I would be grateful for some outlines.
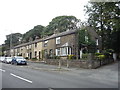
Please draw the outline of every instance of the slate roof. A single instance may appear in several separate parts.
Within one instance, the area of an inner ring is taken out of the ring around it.
[[[28,45],[38,42],[43,41],[43,39],[40,39],[36,40],[26,43],[21,44],[14,47],[14,48],[18,48],[19,47]]]
[[[70,30],[68,31],[63,32],[55,34],[54,34],[45,38],[39,39],[26,43],[21,44],[14,47],[13,46],[14,50],[16,48],[20,48],[18,47],[29,45],[34,43],[43,41],[51,39],[58,37],[65,36],[66,35],[73,34],[78,30]]]
[[[65,36],[66,35],[73,34],[78,30],[70,30],[68,31],[63,32],[56,34],[54,34],[44,39],[44,41],[47,40],[52,39],[58,37]]]

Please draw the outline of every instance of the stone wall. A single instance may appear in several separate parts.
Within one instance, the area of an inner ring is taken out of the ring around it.
[[[63,60],[59,59],[61,60],[57,59],[47,59],[46,62],[46,64],[54,65],[58,65],[62,66],[71,67],[81,68],[90,69],[94,69],[106,64],[108,64],[114,62],[113,60],[105,60],[101,61],[97,60]]]

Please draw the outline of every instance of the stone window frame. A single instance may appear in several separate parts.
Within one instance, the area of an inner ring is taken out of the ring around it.
[[[48,43],[48,40],[44,41],[44,47],[46,47]]]
[[[35,44],[35,48],[37,48],[37,41]]]
[[[96,43],[97,47],[99,44],[99,40],[100,39],[96,38]]]
[[[61,37],[57,37],[56,40],[56,44],[60,44],[60,41]]]
[[[60,48],[57,48],[56,51],[56,56],[60,56],[61,55]]]

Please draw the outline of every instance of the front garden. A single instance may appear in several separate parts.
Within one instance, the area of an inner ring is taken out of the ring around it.
[[[94,69],[104,65],[106,65],[114,62],[113,55],[113,51],[111,50],[107,50],[102,53],[84,53],[82,54],[82,58],[80,59],[76,59],[75,55],[68,55],[67,59],[60,59],[60,57],[55,59],[45,59],[46,63],[46,64],[57,65],[60,67],[62,66],[71,67],[83,68],[90,69]]]

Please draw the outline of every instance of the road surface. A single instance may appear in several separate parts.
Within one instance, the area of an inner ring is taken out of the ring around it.
[[[98,69],[78,69],[74,68],[66,69],[64,68],[60,70],[54,67],[56,67],[56,66],[46,65],[42,64],[30,63],[29,62],[27,66],[22,65],[14,66],[16,65],[6,64],[2,63],[2,67],[0,69],[0,73],[2,73],[2,88],[118,88],[118,63],[116,63],[106,66],[102,67]]]

